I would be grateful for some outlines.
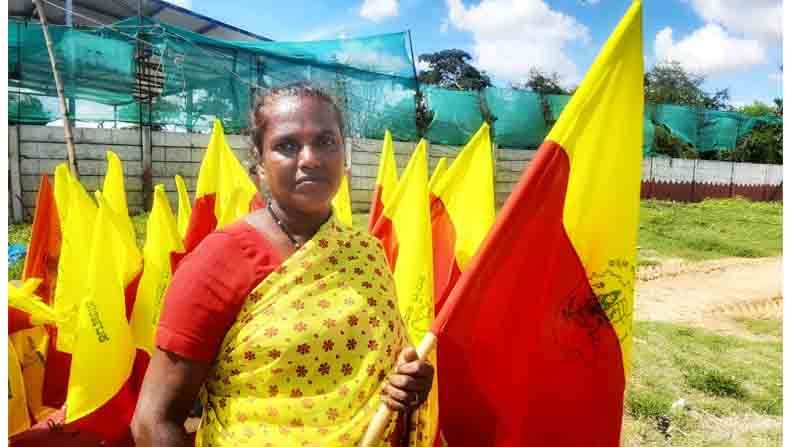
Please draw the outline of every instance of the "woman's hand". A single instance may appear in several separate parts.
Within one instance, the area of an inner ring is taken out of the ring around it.
[[[419,362],[417,353],[413,347],[408,347],[403,349],[399,357],[397,371],[389,376],[387,383],[382,388],[382,400],[391,410],[403,412],[418,407],[426,400],[431,389],[434,373],[434,368],[429,362]]]

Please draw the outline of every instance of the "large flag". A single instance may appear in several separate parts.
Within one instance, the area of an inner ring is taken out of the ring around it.
[[[432,178],[431,201],[431,216],[434,252],[434,281],[436,310],[440,309],[444,301],[492,226],[495,218],[493,160],[491,143],[488,124],[484,123],[461,151],[447,171],[435,183]]]
[[[349,182],[347,175],[343,175],[340,186],[332,201],[332,206],[337,217],[341,222],[349,227],[349,228],[353,226],[353,219],[352,215]]]
[[[427,161],[427,143],[423,138],[418,144],[394,192],[390,197],[373,231],[373,235],[381,240],[394,275],[397,295],[397,305],[413,346],[418,346],[422,338],[429,329],[434,317],[433,290],[433,255],[431,233]],[[413,417],[422,421],[421,428],[414,431],[413,436],[432,441],[436,438],[438,423],[438,389],[434,385],[428,400]],[[431,362],[435,363],[435,358],[431,357]]]
[[[128,253],[129,236],[117,215],[103,195],[98,193],[99,210],[93,226],[91,248],[87,264],[86,293],[81,302],[78,316],[77,333],[73,350],[66,405],[65,422],[75,428],[97,434],[106,441],[113,442],[127,436],[136,401],[136,397],[129,383],[135,352],[132,335],[125,311],[125,282],[130,278],[129,261],[125,259]]]
[[[368,223],[368,229],[372,233],[376,224],[382,213],[386,204],[396,189],[398,181],[397,169],[394,154],[390,130],[386,130],[384,137],[383,145],[371,205]]]
[[[8,423],[9,437],[28,429],[31,425],[28,409],[25,386],[19,359],[13,344],[9,338],[8,343]]]
[[[152,209],[147,222],[146,239],[143,251],[144,267],[131,320],[133,342],[138,350],[133,376],[136,389],[140,384],[154,349],[154,339],[164,294],[171,278],[171,254],[184,251],[176,222],[163,185],[155,185]]]
[[[443,435],[450,445],[526,446],[619,446],[625,381],[629,370],[635,269],[635,248],[638,222],[643,118],[643,76],[641,2],[636,0],[613,32],[564,111],[506,203],[490,233],[449,296],[431,328],[438,337],[439,370],[455,372],[440,383],[440,419]]]
[[[180,175],[175,175],[175,182],[178,195],[178,211],[177,224],[180,238],[184,238],[189,224],[191,213],[191,204],[188,192],[184,180]]]
[[[62,231],[62,242],[57,275],[53,306],[56,313],[62,316],[55,328],[48,327],[49,337],[43,396],[44,405],[56,408],[61,407],[65,401],[79,306],[85,292],[89,252],[91,247],[91,234],[89,230],[94,228],[94,221],[97,211],[96,205],[80,183],[70,175],[67,167],[63,164],[56,167],[56,197]]]
[[[186,253],[191,251],[210,233],[220,226],[248,213],[257,190],[248,173],[239,161],[226,141],[221,123],[216,119],[207,149],[200,166],[194,203],[184,241]]]

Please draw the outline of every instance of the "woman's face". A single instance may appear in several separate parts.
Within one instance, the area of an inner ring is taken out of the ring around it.
[[[334,107],[322,98],[308,96],[277,96],[264,110],[266,126],[262,143],[261,169],[272,197],[282,209],[291,209],[305,213],[327,213],[330,209],[330,203],[340,184],[344,162],[344,147],[340,127]]]

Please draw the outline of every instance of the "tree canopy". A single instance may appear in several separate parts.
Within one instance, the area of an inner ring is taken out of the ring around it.
[[[459,49],[450,49],[432,53],[420,55],[419,61],[429,63],[430,69],[420,71],[418,78],[421,83],[434,85],[445,88],[459,90],[479,90],[492,85],[489,76],[483,71],[477,69],[468,62],[472,59],[471,54]]]

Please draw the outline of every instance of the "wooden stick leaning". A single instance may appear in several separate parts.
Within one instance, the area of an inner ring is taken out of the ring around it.
[[[40,0],[32,0],[37,9],[44,36],[53,73],[55,85],[59,100],[59,106],[62,117],[69,164],[72,176],[79,181],[79,174],[76,159],[74,142],[71,124],[68,115],[68,111],[62,82],[55,58],[53,48],[52,41],[47,24],[45,11]]]
[[[389,424],[393,412],[382,402],[378,410],[371,421],[360,444],[361,447],[374,447],[380,445],[384,432]],[[436,335],[431,332],[427,332],[416,349],[419,361],[425,361],[432,350],[436,347],[437,341]]]

